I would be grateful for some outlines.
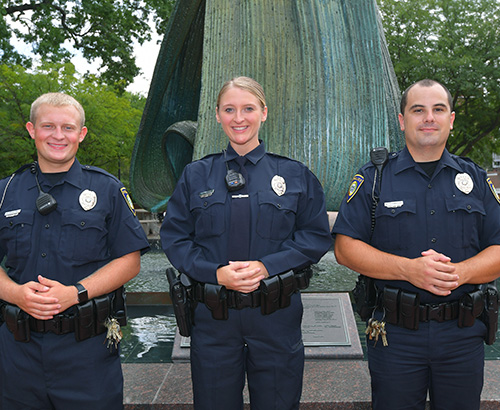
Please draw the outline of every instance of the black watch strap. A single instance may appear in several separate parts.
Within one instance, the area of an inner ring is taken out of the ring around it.
[[[88,301],[88,294],[87,289],[80,283],[78,283],[74,285],[77,289],[78,291],[78,301],[79,303],[83,303]]]

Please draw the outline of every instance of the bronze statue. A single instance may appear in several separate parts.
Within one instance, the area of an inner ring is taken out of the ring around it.
[[[158,58],[132,158],[131,181],[135,202],[154,212],[162,212],[185,165],[191,161],[224,148],[227,140],[216,121],[214,103],[217,91],[226,80],[239,75],[251,76],[263,85],[267,93],[268,109],[272,114],[259,133],[268,150],[304,162],[319,178],[326,194],[328,210],[337,210],[346,188],[358,167],[367,161],[370,147],[385,146],[394,150],[401,146],[402,141],[397,122],[399,90],[389,57],[375,0],[179,0],[171,17]]]

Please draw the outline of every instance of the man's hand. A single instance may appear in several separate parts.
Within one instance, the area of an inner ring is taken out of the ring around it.
[[[409,261],[410,268],[407,273],[407,280],[415,286],[428,291],[436,295],[443,296],[449,295],[451,291],[459,286],[459,276],[455,273],[456,268],[451,262],[450,258],[431,249],[421,252],[422,257],[414,259]]]
[[[244,293],[249,293],[258,289],[261,280],[268,276],[267,270],[262,262],[258,261],[246,261],[242,262],[231,262],[227,265],[222,267],[217,270],[217,279],[219,284],[224,286],[228,289],[235,290]]]
[[[31,281],[17,287],[14,303],[20,308],[37,319],[45,320],[50,319],[61,311],[61,306],[57,297],[51,295],[47,295],[47,293],[50,289],[47,285],[33,281]]]

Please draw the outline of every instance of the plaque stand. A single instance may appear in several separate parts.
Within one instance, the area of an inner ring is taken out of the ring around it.
[[[302,331],[306,360],[331,360],[346,359],[350,360],[363,359],[363,352],[352,307],[348,292],[342,293],[302,293],[304,312],[302,324]],[[172,354],[172,361],[176,363],[189,362],[189,338],[180,336],[177,329]]]

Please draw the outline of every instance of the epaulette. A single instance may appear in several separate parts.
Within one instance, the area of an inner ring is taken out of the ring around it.
[[[288,157],[284,155],[279,154],[272,152],[266,151],[266,154],[268,154],[274,157],[288,160],[304,165],[304,163],[296,159]]]
[[[113,179],[122,184],[123,184],[117,177],[101,168],[95,166],[87,165],[81,165],[82,169],[82,170],[87,171],[96,172],[107,176]]]

